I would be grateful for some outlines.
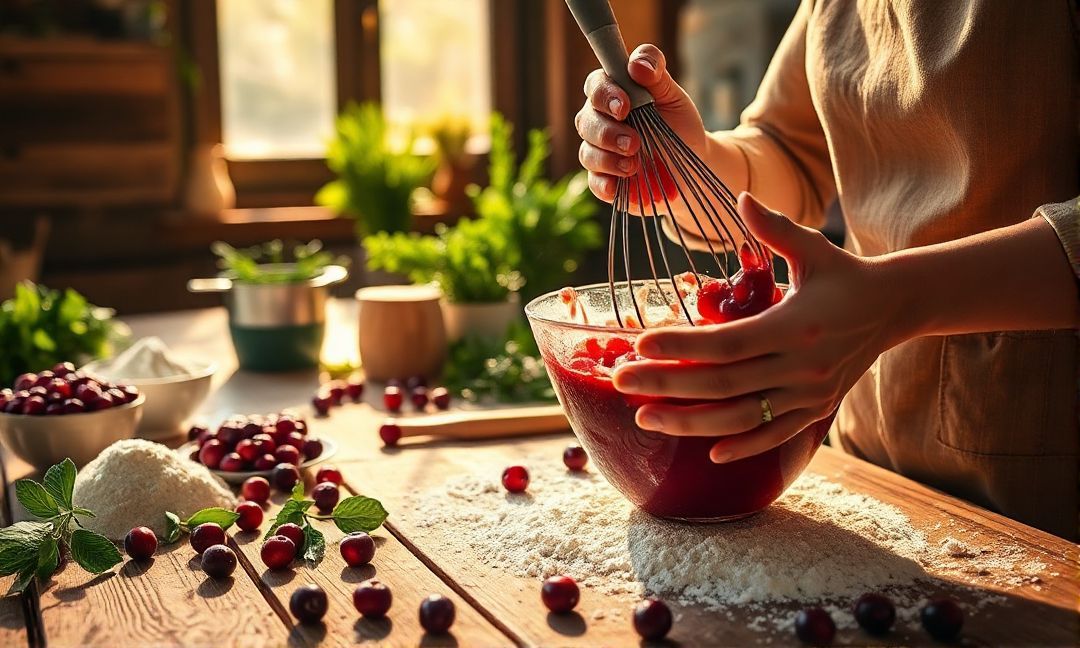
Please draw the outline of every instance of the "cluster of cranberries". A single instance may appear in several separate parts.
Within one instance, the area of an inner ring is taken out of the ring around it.
[[[347,398],[356,404],[362,400],[364,389],[364,384],[361,380],[352,378],[348,380],[333,380],[320,386],[311,401],[313,408],[319,416],[327,416],[333,407],[342,406]]]
[[[231,576],[237,565],[237,558],[235,552],[226,545],[226,535],[222,527],[212,522],[208,522],[200,525],[191,530],[189,538],[192,547],[200,557],[202,570],[209,576],[216,579],[223,579]]]
[[[262,416],[235,416],[225,420],[215,432],[204,426],[196,425],[189,430],[188,437],[199,445],[191,454],[192,459],[210,468],[230,472],[240,472],[250,470],[265,471],[274,470],[274,484],[284,490],[290,489],[299,478],[298,466],[305,460],[313,460],[323,453],[322,441],[307,436],[308,427],[303,419],[287,412]]]
[[[670,610],[664,602],[654,598],[647,598],[636,605],[633,611],[633,624],[636,632],[644,639],[650,641],[657,641],[664,638],[672,628],[673,618]],[[555,575],[546,579],[541,586],[541,601],[553,614],[567,614],[576,607],[580,599],[580,590],[574,579],[564,575]]]
[[[520,493],[526,490],[530,482],[530,476],[526,467],[519,465],[513,465],[504,469],[501,478],[502,485],[509,493]],[[583,471],[588,461],[588,455],[580,445],[572,444],[567,446],[563,453],[562,459],[564,464],[570,471],[577,472]]]
[[[17,377],[10,389],[0,389],[0,411],[11,414],[30,415],[63,415],[97,411],[131,403],[139,397],[139,391],[133,386],[115,384],[77,370],[71,362],[62,362],[50,369],[35,373],[26,373]]]
[[[939,597],[932,600],[922,608],[920,617],[923,627],[934,639],[944,642],[951,642],[960,634],[964,618],[963,611],[955,601],[945,597]],[[868,593],[858,598],[852,609],[858,625],[866,632],[875,636],[883,636],[889,632],[896,620],[896,610],[891,600],[882,594]],[[795,620],[795,628],[798,638],[805,643],[818,646],[830,645],[835,637],[835,624],[827,611],[819,607],[799,611]]]
[[[633,344],[630,340],[620,337],[610,337],[603,341],[593,336],[578,343],[573,352],[566,368],[589,375],[604,376],[610,377],[612,370],[622,364],[640,359],[633,348]]]
[[[414,409],[419,412],[425,411],[431,403],[437,410],[447,410],[450,406],[450,392],[444,387],[437,387],[429,389],[427,379],[422,376],[414,376],[404,381],[397,379],[392,379],[387,382],[383,394],[383,403],[386,410],[393,413],[399,413],[402,409],[405,397],[407,395]]]

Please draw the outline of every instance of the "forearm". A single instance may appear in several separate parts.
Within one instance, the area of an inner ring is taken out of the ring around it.
[[[882,289],[894,292],[898,309],[893,320],[893,344],[913,337],[1011,330],[1037,330],[1080,327],[1080,303],[1076,278],[1058,238],[1048,223],[1041,218],[1032,218],[1021,223],[945,243],[910,249],[871,259],[880,274]]]

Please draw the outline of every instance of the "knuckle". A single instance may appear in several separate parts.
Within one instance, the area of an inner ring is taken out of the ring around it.
[[[719,371],[715,371],[711,373],[707,382],[711,391],[715,397],[723,398],[733,395],[733,390],[734,386],[729,376]]]
[[[820,340],[823,335],[823,328],[819,322],[812,322],[801,327],[799,334],[799,338],[804,346],[809,347],[814,346]]]
[[[723,335],[718,337],[715,343],[715,350],[721,358],[734,358],[741,355],[745,347],[745,345],[741,339],[735,336],[730,335]]]

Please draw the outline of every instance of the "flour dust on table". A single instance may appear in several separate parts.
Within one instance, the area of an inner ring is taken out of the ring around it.
[[[716,525],[688,524],[658,519],[638,510],[595,472],[569,472],[558,462],[535,457],[525,463],[534,477],[527,493],[509,494],[499,486],[498,477],[462,476],[408,498],[408,513],[421,530],[453,527],[458,531],[448,536],[452,551],[474,555],[489,566],[540,579],[557,574],[570,575],[583,585],[609,595],[635,597],[651,593],[712,609],[739,606],[764,610],[770,602],[825,603],[841,627],[854,625],[849,602],[866,592],[890,592],[898,605],[916,607],[929,591],[922,585],[940,575],[955,573],[1005,586],[1018,570],[1038,570],[1042,564],[1005,549],[985,554],[952,537],[943,547],[933,543],[900,509],[813,474],[805,474],[771,507],[748,519]],[[756,619],[760,627],[790,625],[790,615]]]

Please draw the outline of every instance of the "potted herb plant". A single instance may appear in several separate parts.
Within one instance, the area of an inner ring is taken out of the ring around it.
[[[469,188],[477,218],[460,220],[454,227],[440,227],[434,236],[380,233],[364,239],[370,268],[406,274],[413,282],[435,282],[445,294],[444,314],[448,339],[454,342],[466,333],[501,337],[509,324],[520,316],[520,290],[527,297],[554,289],[566,282],[587,250],[601,245],[600,227],[591,219],[597,207],[589,192],[583,171],[552,184],[541,176],[550,151],[548,136],[542,131],[529,132],[529,150],[519,167],[512,145],[512,127],[497,114],[492,116],[489,184],[485,189]]]
[[[283,371],[317,367],[325,331],[325,303],[331,286],[345,280],[347,259],[341,259],[322,249],[321,241],[315,240],[292,249],[290,259],[282,242],[277,240],[245,250],[238,250],[220,240],[210,247],[218,257],[222,273],[216,278],[190,280],[187,288],[193,292],[224,292],[229,315],[229,329],[241,368],[257,371]]]

